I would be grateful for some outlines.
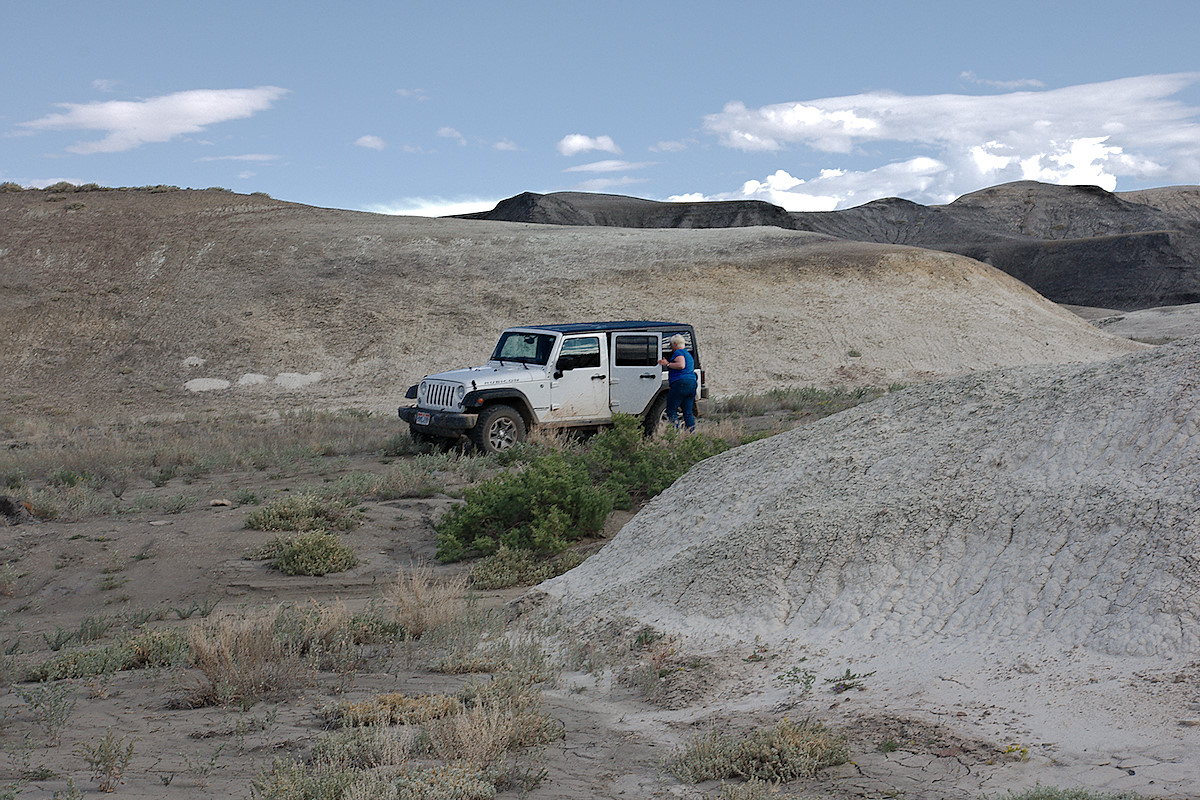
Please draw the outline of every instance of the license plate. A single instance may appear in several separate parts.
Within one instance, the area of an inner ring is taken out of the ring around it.
[[[419,425],[430,425],[430,414],[426,412],[418,412],[415,417],[415,423]]]

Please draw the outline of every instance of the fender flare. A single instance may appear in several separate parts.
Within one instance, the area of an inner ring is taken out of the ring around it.
[[[509,388],[471,390],[463,397],[462,404],[467,413],[477,413],[486,407],[498,403],[502,403],[512,406],[521,414],[527,429],[533,428],[537,420],[526,396],[518,390]]]

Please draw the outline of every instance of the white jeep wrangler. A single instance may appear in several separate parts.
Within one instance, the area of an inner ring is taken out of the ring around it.
[[[709,396],[693,326],[670,322],[620,321],[519,327],[503,331],[486,366],[459,369],[427,376],[407,391],[406,398],[417,401],[415,406],[399,407],[399,417],[408,423],[414,440],[451,444],[465,434],[481,452],[501,451],[523,441],[533,427],[598,427],[611,424],[615,412],[642,416],[647,432],[652,432],[665,414],[668,375],[658,364],[659,357],[670,357],[670,337],[680,333],[693,357],[698,381],[697,414],[702,413],[702,400]]]

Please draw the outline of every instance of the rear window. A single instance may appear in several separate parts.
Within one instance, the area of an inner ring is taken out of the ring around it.
[[[682,330],[681,331],[663,332],[661,339],[661,347],[662,357],[670,359],[670,354],[674,351],[671,342],[671,338],[676,335],[681,335],[685,341],[685,349],[694,355],[695,349],[690,331]]]
[[[648,366],[657,365],[658,360],[661,356],[661,339],[656,335],[652,334],[644,336],[621,335],[616,338],[615,355],[615,366]]]

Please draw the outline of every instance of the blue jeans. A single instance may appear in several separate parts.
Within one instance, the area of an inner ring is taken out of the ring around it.
[[[667,415],[672,425],[678,427],[678,417],[677,412],[681,410],[684,423],[689,431],[695,430],[694,405],[697,388],[697,382],[695,378],[688,379],[684,378],[670,383],[667,398]]]

